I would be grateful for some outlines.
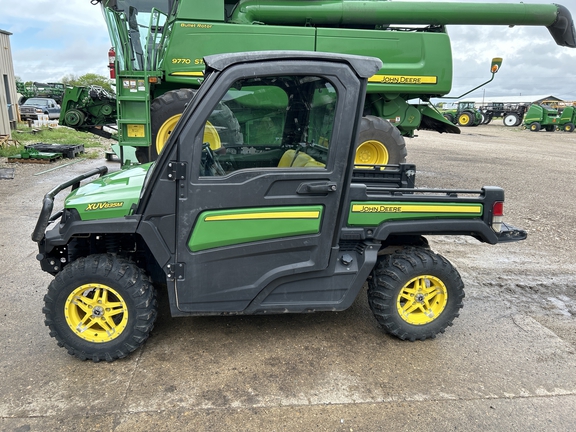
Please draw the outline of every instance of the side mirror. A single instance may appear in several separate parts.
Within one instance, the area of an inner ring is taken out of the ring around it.
[[[498,72],[501,66],[503,59],[501,58],[493,58],[491,64],[491,73],[494,74]]]

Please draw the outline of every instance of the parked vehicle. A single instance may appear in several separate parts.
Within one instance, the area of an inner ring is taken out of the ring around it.
[[[172,316],[291,313],[343,310],[350,307],[368,280],[368,301],[374,315],[384,330],[404,340],[425,340],[445,331],[459,314],[464,296],[463,282],[450,261],[431,250],[424,235],[467,235],[489,244],[524,240],[527,232],[503,223],[504,190],[490,185],[479,190],[439,190],[414,188],[415,166],[359,164],[356,157],[365,129],[364,103],[369,79],[383,66],[380,59],[305,51],[269,51],[208,56],[202,60],[206,70],[204,82],[186,109],[156,162],[131,167],[106,175],[106,167],[99,168],[57,186],[46,194],[32,239],[38,243],[41,269],[55,276],[44,299],[45,322],[61,347],[80,359],[112,361],[127,355],[143,344],[152,330],[157,313],[156,290],[165,290]],[[229,125],[218,129],[218,136],[227,136],[227,142],[214,145],[216,129],[211,119],[218,119],[226,111]],[[56,195],[71,186],[73,191],[64,199],[64,209],[52,215]],[[79,182],[94,175],[105,175],[83,186]]]
[[[20,116],[22,120],[37,120],[39,115],[43,114],[48,115],[49,119],[58,119],[60,116],[61,107],[53,98],[38,98],[34,97],[26,100],[23,105],[20,106]]]
[[[529,107],[523,104],[492,103],[486,106],[480,107],[480,110],[483,116],[482,124],[487,124],[491,122],[493,118],[502,118],[503,124],[509,127],[519,126],[522,123],[524,115]]]
[[[446,119],[455,124],[466,127],[477,126],[483,123],[483,117],[481,111],[475,108],[475,103],[470,101],[459,101],[457,104],[455,109],[441,111]]]
[[[531,104],[524,118],[524,126],[533,132],[537,132],[543,130],[550,132],[554,132],[559,124],[560,116],[559,118],[558,110],[547,105],[543,104]]]
[[[575,128],[576,122],[576,107],[572,106],[567,106],[561,111],[560,118],[558,122],[558,129],[567,132],[573,132]]]
[[[571,14],[565,7],[553,4],[531,4],[440,2],[424,2],[333,0],[146,0],[95,0],[103,9],[113,47],[108,53],[111,78],[116,80],[118,131],[119,145],[136,147],[138,160],[145,163],[156,159],[184,109],[203,80],[203,57],[210,54],[256,50],[307,50],[368,55],[384,59],[383,68],[370,78],[364,112],[368,121],[364,122],[366,145],[359,149],[364,161],[371,160],[380,163],[397,163],[405,161],[406,153],[405,137],[413,137],[417,128],[459,134],[460,129],[447,120],[428,103],[430,99],[447,95],[452,89],[453,67],[451,45],[446,26],[451,24],[474,25],[546,26],[558,45],[574,47],[576,43]],[[106,120],[101,117],[89,117],[81,128],[89,127],[91,121]],[[212,138],[225,142],[227,138],[219,136],[216,127]]]
[[[43,83],[35,82],[28,85],[20,81],[16,81],[17,90],[22,96],[18,103],[21,105],[28,99],[33,97],[48,98],[54,99],[57,104],[61,104],[63,95],[65,90],[65,85],[61,83]]]

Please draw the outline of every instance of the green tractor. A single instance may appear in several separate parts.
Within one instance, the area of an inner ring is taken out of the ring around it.
[[[109,55],[110,76],[116,80],[118,137],[120,146],[135,146],[138,161],[143,163],[157,158],[186,106],[190,102],[204,78],[204,56],[213,54],[262,50],[296,50],[341,53],[370,56],[383,59],[383,67],[369,79],[365,104],[358,163],[402,163],[407,155],[404,137],[413,137],[417,128],[449,133],[460,133],[460,129],[447,120],[429,103],[430,99],[448,95],[452,86],[452,51],[446,25],[522,25],[547,27],[558,45],[576,48],[576,36],[570,12],[563,6],[552,4],[517,4],[333,0],[91,0],[101,4],[113,47]],[[206,139],[214,149],[225,148],[240,134],[255,128],[255,124],[243,121],[242,112],[251,106],[229,107],[224,101],[220,114],[211,120]],[[261,120],[270,124],[270,133],[279,133],[281,113],[272,117],[265,115]],[[270,100],[271,105],[282,106],[282,101]]]
[[[558,110],[547,105],[543,104],[532,104],[529,108],[524,119],[524,126],[532,132],[537,132],[541,130],[544,130],[548,132],[554,132],[559,124],[560,118],[558,114]]]
[[[444,117],[451,122],[458,125],[468,127],[477,126],[483,123],[484,118],[480,110],[475,108],[475,103],[470,101],[462,101],[457,103],[457,108],[452,110],[448,110],[443,113]]]

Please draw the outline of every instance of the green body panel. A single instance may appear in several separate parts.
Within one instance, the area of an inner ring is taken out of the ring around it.
[[[377,226],[384,222],[396,220],[426,219],[447,218],[474,218],[481,217],[483,213],[482,204],[454,203],[398,202],[385,202],[372,201],[368,202],[352,202],[348,218],[348,226]]]
[[[189,249],[194,252],[219,247],[277,238],[319,233],[322,219],[323,206],[289,206],[283,207],[246,208],[229,210],[207,211],[201,214],[194,227],[188,243]]]
[[[224,23],[213,23],[196,21],[186,22],[178,20],[174,24],[164,57],[163,66],[166,81],[170,81],[175,73],[200,72],[204,70],[203,59],[206,55],[222,53],[264,50],[298,50],[313,51],[315,43],[315,28],[301,27],[259,26],[247,25],[232,25]]]
[[[112,173],[99,178],[73,191],[65,200],[65,208],[77,210],[82,220],[94,220],[123,217],[129,214],[132,206],[138,202],[143,183],[151,164],[144,164]]]
[[[549,107],[532,104],[528,110],[524,118],[524,124],[528,126],[533,123],[537,122],[544,126],[553,125],[557,125],[559,120],[558,114],[558,110]]]
[[[569,107],[564,108],[562,112],[559,121],[559,125],[563,125],[567,123],[576,123],[576,110],[573,106],[569,106]]]

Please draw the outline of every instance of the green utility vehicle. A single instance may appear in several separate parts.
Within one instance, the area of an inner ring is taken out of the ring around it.
[[[456,269],[444,258],[431,250],[424,235],[467,235],[490,244],[522,240],[526,233],[503,222],[504,191],[496,186],[476,190],[414,189],[415,166],[357,165],[354,157],[363,141],[364,103],[369,79],[383,67],[380,59],[316,52],[270,51],[214,55],[202,59],[206,69],[203,83],[182,116],[156,162],[130,167],[107,175],[104,166],[62,184],[47,193],[32,239],[38,243],[41,269],[55,276],[44,299],[45,322],[58,344],[80,359],[111,360],[125,356],[143,344],[153,327],[157,312],[156,291],[166,290],[172,316],[292,313],[343,310],[351,306],[367,280],[369,305],[378,321],[387,332],[410,341],[432,338],[452,324],[462,306],[463,283]],[[207,139],[216,133],[211,120],[229,109],[236,114],[234,131],[220,130],[231,138],[227,145],[213,151]],[[56,194],[72,186],[61,210],[52,215]],[[97,173],[103,176],[81,187],[79,183]]]
[[[524,126],[531,131],[536,132],[543,130],[550,132],[554,132],[558,126],[560,118],[558,114],[558,110],[547,105],[543,104],[531,104],[524,118]]]
[[[367,139],[360,148],[359,163],[398,163],[405,160],[406,148],[404,137],[412,137],[417,129],[435,130],[439,132],[459,133],[459,129],[447,120],[428,103],[430,98],[445,96],[450,92],[452,83],[452,52],[445,26],[451,24],[477,25],[546,26],[559,45],[576,47],[574,28],[570,13],[565,7],[552,4],[465,3],[333,0],[91,0],[102,5],[113,47],[108,58],[112,76],[116,81],[118,137],[120,146],[135,146],[139,162],[155,161],[183,111],[203,79],[203,56],[220,53],[267,50],[304,50],[364,55],[382,58],[384,66],[369,79],[364,115],[363,136]],[[229,113],[223,113],[214,125],[211,147],[228,146],[228,137],[219,136],[219,128],[228,128]],[[88,121],[79,127],[87,128],[92,125]]]

